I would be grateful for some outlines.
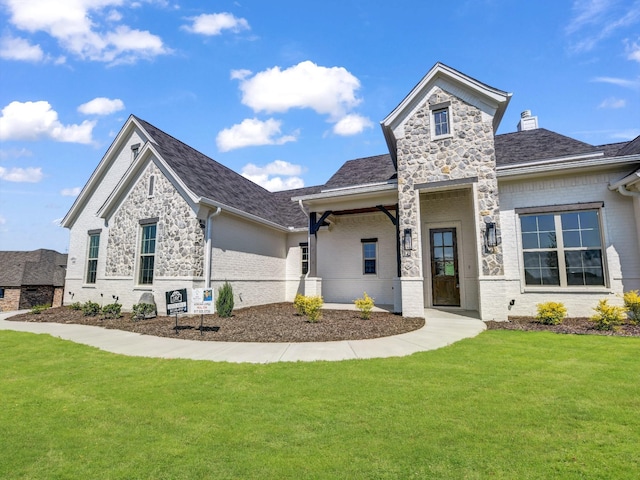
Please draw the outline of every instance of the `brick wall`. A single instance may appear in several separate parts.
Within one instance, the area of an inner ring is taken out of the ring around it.
[[[0,299],[0,311],[13,311],[19,309],[20,295],[20,287],[4,287],[4,298]]]

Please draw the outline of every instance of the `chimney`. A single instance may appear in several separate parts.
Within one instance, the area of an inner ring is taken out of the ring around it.
[[[520,131],[533,130],[538,128],[538,116],[531,116],[531,110],[526,110],[521,113],[521,117],[520,121],[517,126],[517,130]]]

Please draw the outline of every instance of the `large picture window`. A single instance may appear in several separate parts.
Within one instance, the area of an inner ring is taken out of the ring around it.
[[[139,284],[153,284],[154,266],[155,257],[156,235],[157,225],[155,224],[142,225],[140,257]]]
[[[520,216],[525,284],[529,286],[545,286],[549,285],[565,287],[578,286],[604,286],[605,282],[603,253],[599,210],[594,210],[582,211],[554,212]]]
[[[87,258],[87,263],[86,284],[92,284],[96,283],[97,270],[97,266],[99,251],[100,233],[89,233],[89,244]]]

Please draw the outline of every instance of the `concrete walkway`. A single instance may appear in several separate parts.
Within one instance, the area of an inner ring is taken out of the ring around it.
[[[459,312],[455,313],[436,310],[426,310],[426,325],[419,330],[394,336],[366,340],[298,343],[250,343],[201,341],[149,336],[136,333],[91,326],[68,324],[5,321],[8,317],[23,312],[12,312],[0,313],[0,329],[45,334],[98,348],[109,352],[131,356],[174,358],[242,363],[260,363],[310,361],[333,361],[407,356],[414,353],[443,347],[465,338],[474,337],[486,329],[485,323],[478,319],[474,312]]]

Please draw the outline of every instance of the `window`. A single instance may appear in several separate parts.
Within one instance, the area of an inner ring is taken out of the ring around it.
[[[363,260],[363,274],[376,274],[377,270],[377,239],[361,239],[362,244]]]
[[[140,148],[140,144],[139,143],[131,146],[132,156],[132,161],[136,159],[139,153]]]
[[[0,288],[0,299],[3,299],[5,295],[5,290],[4,288]]]
[[[520,215],[525,284],[529,286],[540,286],[551,285],[564,287],[579,286],[604,286],[605,282],[599,210],[589,210],[525,215]]]
[[[433,110],[433,115],[434,133],[436,137],[439,136],[447,135],[450,133],[449,122],[449,113],[448,108],[442,108],[444,109]]]
[[[301,271],[303,275],[307,275],[309,268],[309,250],[308,243],[300,243],[301,253]]]
[[[97,265],[99,251],[100,233],[98,232],[89,232],[89,243],[87,259],[87,265],[86,284],[92,284],[96,283]]]
[[[154,265],[155,255],[156,234],[157,224],[144,224],[142,228],[141,242],[140,259],[139,284],[153,284]]]

